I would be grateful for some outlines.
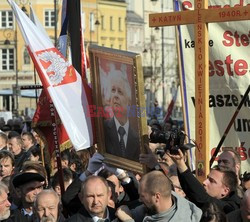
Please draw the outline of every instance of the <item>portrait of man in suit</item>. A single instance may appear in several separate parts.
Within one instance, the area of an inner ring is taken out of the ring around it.
[[[108,84],[106,91],[108,94],[108,100],[111,112],[110,118],[104,119],[104,126],[105,148],[107,153],[135,161],[139,162],[139,157],[140,149],[138,128],[133,120],[133,117],[129,116],[129,108],[131,107],[132,97],[132,91],[130,83],[128,77],[127,69],[123,67],[119,69],[112,64],[107,76],[107,80]],[[128,74],[132,74],[132,72]]]

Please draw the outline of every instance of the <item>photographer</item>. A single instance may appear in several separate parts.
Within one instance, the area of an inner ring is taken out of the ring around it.
[[[219,206],[226,214],[234,210],[239,208],[240,204],[240,199],[235,193],[237,185],[237,177],[235,172],[228,170],[218,166],[212,168],[207,178],[202,185],[200,183],[190,171],[185,163],[183,153],[179,148],[178,154],[171,154],[167,151],[169,156],[173,159],[177,166],[178,171],[178,175],[181,185],[189,200],[196,204],[198,207],[202,208],[206,202],[213,202]]]
[[[139,191],[140,199],[143,204],[130,211],[127,206],[123,206],[119,207],[116,213],[117,217],[122,221],[127,222],[135,222],[140,221],[147,222],[152,221],[150,222],[177,221],[196,222],[200,221],[201,215],[202,213],[200,209],[192,203],[184,198],[181,197],[171,190],[172,186],[171,182],[162,172],[158,171],[151,171],[143,176],[140,182],[139,187]]]

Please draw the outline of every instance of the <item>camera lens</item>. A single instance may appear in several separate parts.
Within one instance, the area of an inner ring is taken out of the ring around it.
[[[150,135],[150,142],[155,143],[167,143],[168,139],[170,138],[170,134],[165,132],[163,132],[157,129],[153,129],[152,127],[152,133]]]

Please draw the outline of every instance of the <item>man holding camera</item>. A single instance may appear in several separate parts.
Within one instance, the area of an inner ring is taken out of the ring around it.
[[[128,222],[141,221],[146,222],[153,221],[157,222],[170,221],[177,221],[196,222],[200,221],[201,215],[202,214],[201,210],[192,203],[184,198],[171,191],[171,182],[162,172],[158,171],[153,171],[145,175],[144,175],[140,181],[139,190],[140,199],[143,204],[130,211],[127,206],[122,206],[117,210],[116,215],[121,221]]]
[[[226,214],[230,212],[239,208],[240,204],[240,199],[235,192],[237,187],[237,177],[235,172],[229,170],[222,167],[216,166],[212,168],[207,178],[202,185],[199,182],[194,176],[188,168],[184,160],[184,156],[181,150],[179,149],[177,154],[173,154],[167,153],[173,160],[176,164],[178,169],[178,175],[181,185],[189,200],[196,204],[198,207],[202,208],[205,203],[210,202],[215,202]]]

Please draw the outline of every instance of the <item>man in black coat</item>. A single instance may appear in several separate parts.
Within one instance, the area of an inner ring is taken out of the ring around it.
[[[111,94],[110,95],[110,103],[114,116],[110,119],[104,121],[105,146],[107,153],[109,153],[117,156],[136,161],[139,161],[140,148],[139,144],[138,127],[134,126],[131,121],[133,116],[130,116],[129,107],[131,107],[131,89],[130,85],[128,81],[127,74],[119,70],[115,69],[109,73]],[[137,116],[134,116],[136,120]]]
[[[75,214],[66,221],[69,222],[90,222],[97,221],[101,219],[105,220],[112,221],[116,220],[115,213],[115,209],[109,208],[108,206],[108,202],[111,196],[111,193],[108,186],[107,181],[103,178],[96,176],[90,176],[83,182],[81,187],[81,191],[79,195],[81,202],[83,206],[79,211],[77,214]]]
[[[20,172],[21,169],[23,164],[28,158],[29,157],[27,153],[24,149],[23,147],[23,143],[21,137],[21,136],[17,135],[19,136],[14,136],[9,139],[8,144],[9,145],[9,149],[14,155],[15,163],[15,167],[14,172],[16,173]]]
[[[96,153],[90,158],[87,170],[81,174],[79,178],[75,178],[73,182],[69,186],[62,196],[62,202],[69,215],[72,215],[78,212],[81,207],[81,203],[78,194],[81,190],[82,182],[86,180],[87,177],[94,174],[98,170],[102,167],[105,166],[106,167],[97,174],[100,176],[111,181],[115,187],[117,200],[115,202],[115,206],[118,206],[122,204],[128,204],[128,201],[130,206],[138,203],[133,201],[139,198],[138,191],[138,183],[136,179],[132,173],[127,174],[124,170],[110,167],[109,168],[106,164],[104,165],[103,164],[104,157],[100,153]]]
[[[35,141],[36,143],[35,138],[31,132],[26,132],[22,133],[21,137],[23,142],[23,146],[26,151],[29,151],[32,147],[36,147],[35,143]]]
[[[45,178],[39,174],[35,173],[24,172],[15,176],[12,181],[14,188],[15,188],[19,198],[21,199],[21,205],[16,209],[11,212],[12,216],[14,219],[14,221],[23,222],[29,222],[33,221],[33,206],[37,195],[43,190],[43,186],[45,183]]]
[[[199,207],[202,208],[205,203],[212,202],[216,203],[226,214],[234,210],[239,209],[240,205],[240,198],[236,195],[237,181],[237,176],[234,172],[222,167],[216,166],[212,168],[206,180],[201,184],[194,176],[191,172],[186,165],[184,160],[184,156],[181,150],[179,149],[178,154],[174,155],[168,154],[173,159],[177,166],[178,170],[178,175],[182,189],[183,189],[188,199],[194,203]]]

